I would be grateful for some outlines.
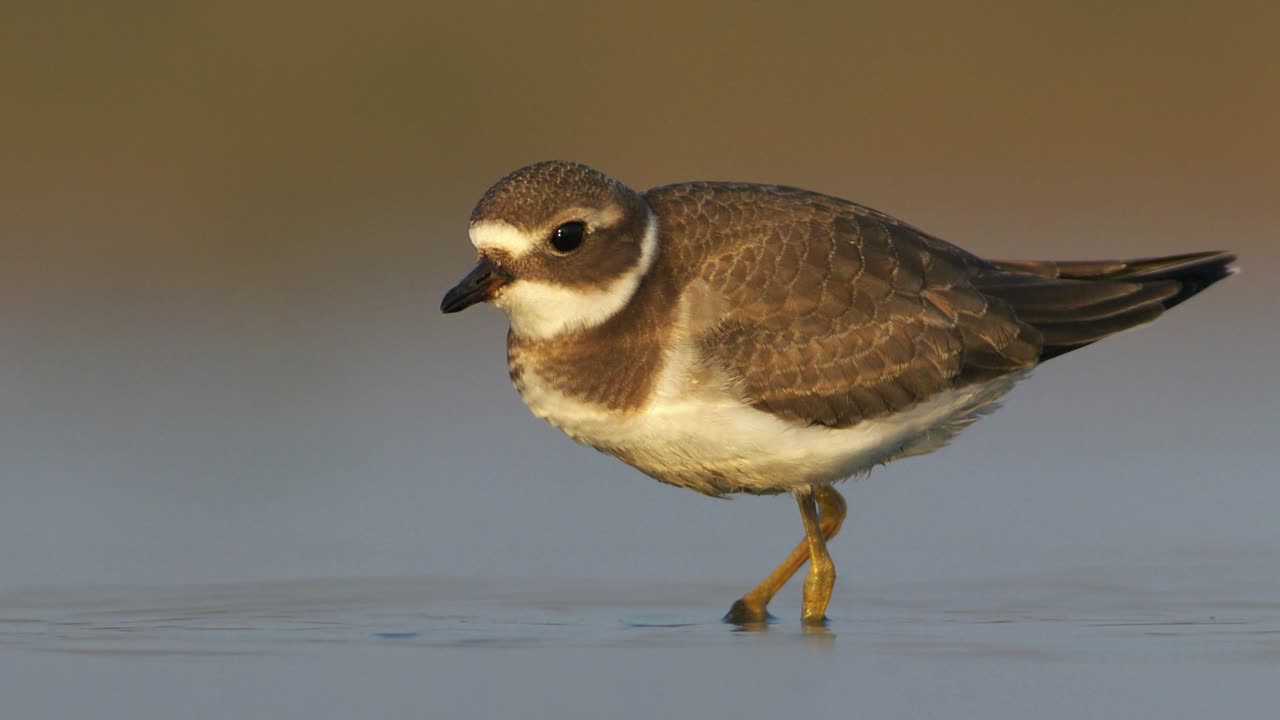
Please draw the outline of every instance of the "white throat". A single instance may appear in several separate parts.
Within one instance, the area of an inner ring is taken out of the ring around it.
[[[545,282],[519,279],[502,288],[492,302],[506,313],[516,336],[543,340],[566,332],[597,326],[615,315],[631,300],[644,276],[650,269],[657,254],[658,236],[658,220],[650,210],[641,244],[641,253],[637,263],[603,289],[584,290]],[[472,240],[478,249],[498,247],[514,255],[528,252],[534,242],[513,226],[505,223],[486,222],[472,227]]]

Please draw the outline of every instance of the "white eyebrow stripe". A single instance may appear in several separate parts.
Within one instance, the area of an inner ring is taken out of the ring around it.
[[[472,243],[480,253],[489,250],[500,250],[513,259],[517,259],[530,252],[535,248],[538,240],[511,224],[497,220],[487,220],[473,223],[469,229],[469,235]]]

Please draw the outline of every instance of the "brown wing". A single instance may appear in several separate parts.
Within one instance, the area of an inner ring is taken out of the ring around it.
[[[792,188],[710,183],[662,187],[646,195],[663,220],[664,250],[688,282],[700,281],[723,299],[725,310],[701,339],[704,358],[728,373],[754,407],[795,421],[841,428],[901,410],[948,389],[1035,365],[1041,347],[1038,332],[1017,320],[1007,305],[976,290],[969,279],[982,260],[880,213],[846,201]]]

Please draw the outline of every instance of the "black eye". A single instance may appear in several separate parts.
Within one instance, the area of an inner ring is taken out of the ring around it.
[[[586,229],[585,223],[574,221],[562,224],[555,229],[551,235],[550,242],[554,249],[560,253],[569,253],[579,248],[584,241]]]

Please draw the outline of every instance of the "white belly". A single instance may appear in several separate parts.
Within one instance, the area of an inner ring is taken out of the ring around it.
[[[945,393],[895,416],[862,422],[853,427],[841,429],[795,424],[742,404],[733,394],[720,388],[692,387],[686,382],[662,382],[653,400],[642,410],[624,415],[593,404],[576,402],[527,371],[523,379],[522,397],[535,415],[544,418],[575,440],[614,455],[659,480],[710,494],[741,492],[768,494],[837,482],[898,457],[927,452],[944,445],[949,438],[974,420],[1021,377],[1013,376]]]

